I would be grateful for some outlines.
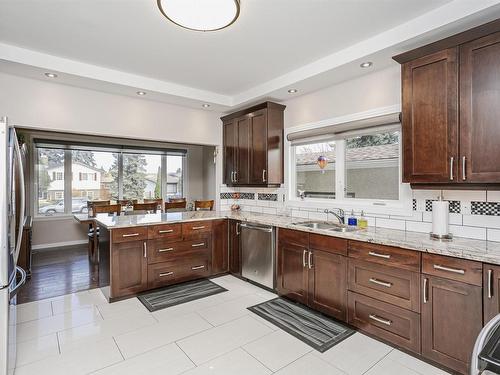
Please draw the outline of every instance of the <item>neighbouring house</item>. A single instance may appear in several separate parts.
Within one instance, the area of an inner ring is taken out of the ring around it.
[[[94,197],[100,197],[101,189],[101,177],[104,171],[100,169],[77,162],[72,162],[72,197],[75,198],[80,197],[90,199],[94,199]],[[58,164],[49,167],[47,171],[50,181],[46,194],[44,198],[50,201],[64,199],[64,164]]]

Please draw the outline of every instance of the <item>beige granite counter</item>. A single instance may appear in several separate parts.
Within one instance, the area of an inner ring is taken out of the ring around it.
[[[293,224],[306,220],[300,218],[248,212],[187,211],[183,212],[134,215],[110,216],[106,214],[99,214],[95,219],[100,225],[108,229],[159,224],[228,218],[243,221],[275,226],[281,228],[286,228],[336,237],[404,248],[419,251],[456,257],[500,265],[500,242],[478,240],[456,237],[450,241],[431,240],[429,234],[381,228],[373,228],[345,233],[301,227]],[[77,220],[84,220],[83,215],[74,215]],[[76,216],[83,216],[78,218]]]

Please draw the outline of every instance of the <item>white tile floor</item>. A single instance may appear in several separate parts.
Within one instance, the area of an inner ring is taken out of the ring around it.
[[[300,341],[250,312],[245,308],[275,297],[275,295],[231,276],[224,276],[212,280],[229,290],[223,293],[151,313],[135,298],[108,304],[98,289],[18,306],[18,360],[15,375],[101,374],[196,375],[210,374],[215,375],[262,375],[267,374],[296,375],[354,375],[358,374],[377,375],[445,375],[443,371],[362,334],[357,333],[324,353],[319,353]]]

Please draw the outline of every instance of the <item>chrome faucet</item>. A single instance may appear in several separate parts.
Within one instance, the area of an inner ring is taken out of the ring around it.
[[[324,213],[328,214],[332,214],[338,219],[339,223],[344,225],[345,223],[345,213],[343,209],[337,208],[335,209],[338,210],[338,213],[335,212],[327,209],[324,210]]]

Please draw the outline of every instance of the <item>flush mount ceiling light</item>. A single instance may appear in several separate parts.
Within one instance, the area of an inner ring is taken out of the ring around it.
[[[210,106],[210,104],[202,104],[202,107],[205,108],[209,108]]]
[[[160,11],[166,18],[177,25],[187,29],[198,31],[214,31],[223,29],[235,22],[239,15],[240,11],[240,0],[157,0],[157,4]]]
[[[146,95],[146,92],[142,91],[137,91],[136,94],[140,96],[142,96]]]
[[[360,67],[363,68],[368,68],[372,66],[374,64],[371,62],[364,62],[360,64]]]
[[[293,94],[293,93],[297,93],[299,91],[296,89],[290,89],[289,88],[288,93]]]
[[[57,74],[48,72],[43,74],[45,75],[45,76],[49,78],[57,78],[58,76]]]

